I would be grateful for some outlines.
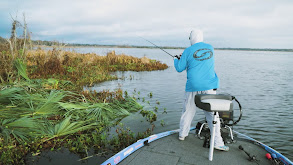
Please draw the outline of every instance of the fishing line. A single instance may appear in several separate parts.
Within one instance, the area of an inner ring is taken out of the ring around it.
[[[138,36],[147,41],[156,47],[160,49],[169,55],[174,58],[175,57],[179,58],[177,56],[176,54],[176,56],[172,55],[160,47],[148,40],[140,36]]]

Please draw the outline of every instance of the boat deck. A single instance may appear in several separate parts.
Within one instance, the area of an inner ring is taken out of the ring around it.
[[[230,148],[229,152],[214,150],[213,162],[208,160],[209,152],[209,148],[203,147],[204,140],[202,140],[195,136],[194,131],[187,136],[183,142],[178,139],[178,133],[162,138],[148,144],[148,146],[145,146],[136,151],[123,160],[119,165],[184,165],[244,165],[255,164],[253,165],[271,164],[270,160],[268,160],[265,156],[267,152],[262,148],[250,142],[236,138],[236,142],[234,143],[227,144]],[[256,155],[257,162],[248,160],[248,155],[243,151],[239,149],[239,145],[242,145],[245,151],[247,151],[251,156]]]

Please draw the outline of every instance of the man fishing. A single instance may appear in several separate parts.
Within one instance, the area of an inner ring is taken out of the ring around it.
[[[219,80],[215,72],[214,67],[214,48],[209,44],[203,42],[203,32],[200,30],[193,30],[190,34],[189,41],[190,39],[191,46],[185,49],[181,56],[175,56],[178,58],[174,58],[174,65],[178,73],[187,70],[187,80],[186,84],[185,93],[184,105],[180,121],[180,125],[179,140],[184,140],[186,136],[188,136],[191,124],[192,121],[196,112],[196,106],[194,100],[195,95],[200,94],[216,94],[216,91],[219,86]],[[217,121],[215,135],[215,141],[214,148],[220,150],[224,151],[228,151],[229,147],[224,145],[223,140],[221,136],[219,116],[217,112]],[[205,116],[211,131],[213,118],[213,112],[202,111],[205,113]]]

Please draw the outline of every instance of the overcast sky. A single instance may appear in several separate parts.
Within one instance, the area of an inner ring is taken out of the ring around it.
[[[71,43],[143,45],[151,46],[149,43],[138,37],[139,36],[146,38],[160,46],[189,46],[188,36],[192,29],[198,28],[204,31],[204,40],[216,47],[251,48],[293,48],[293,0],[0,0],[0,36],[8,38],[10,34],[12,20],[11,16],[23,23],[23,13],[25,13],[27,22],[29,29],[32,33],[32,39],[47,40],[57,40],[62,42]]]

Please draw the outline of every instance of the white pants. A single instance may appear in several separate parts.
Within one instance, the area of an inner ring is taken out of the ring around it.
[[[194,100],[195,95],[200,94],[216,94],[216,90],[215,92],[212,88],[211,90],[204,91],[190,92],[185,92],[185,96],[184,105],[180,121],[180,128],[179,135],[180,137],[184,137],[188,136],[188,132],[189,133],[192,121],[196,112],[197,107],[196,106]],[[223,140],[221,136],[220,127],[220,122],[218,113],[217,112],[216,118],[217,124],[216,122],[215,137],[215,146],[223,146],[224,144]],[[210,129],[210,132],[212,132],[212,124],[214,113],[212,112],[208,112],[203,110],[204,113]]]

